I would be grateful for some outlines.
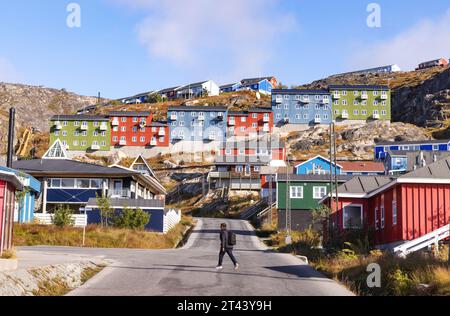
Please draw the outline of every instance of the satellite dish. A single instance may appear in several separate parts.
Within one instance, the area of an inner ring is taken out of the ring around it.
[[[261,96],[259,92],[256,92],[256,97],[259,101],[261,98]]]

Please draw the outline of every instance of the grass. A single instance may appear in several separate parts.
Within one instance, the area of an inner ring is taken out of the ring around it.
[[[330,252],[326,252],[316,247],[320,242],[320,235],[308,230],[303,232],[296,232],[292,234],[293,243],[287,246],[284,241],[286,234],[282,232],[271,235],[269,244],[281,252],[306,256],[313,267],[330,278],[342,283],[355,293],[364,296],[426,296],[443,295],[450,296],[450,267],[448,261],[448,247],[442,247],[439,256],[435,257],[426,253],[415,253],[403,258],[376,250],[365,250],[357,244],[345,243],[344,247]],[[381,267],[381,288],[368,288],[367,281],[369,274],[366,267],[374,262]]]
[[[0,258],[1,259],[16,259],[17,257],[16,251],[17,250],[14,249],[10,250],[4,251]]]
[[[161,234],[143,231],[138,231],[125,229],[107,228],[102,228],[96,225],[91,225],[86,228],[86,232],[85,247],[98,248],[122,248],[145,249],[167,249],[176,247],[176,243],[183,235],[185,228],[192,225],[192,218],[184,217],[182,222],[166,234]],[[68,227],[64,228],[59,228],[54,226],[50,226],[30,224],[16,224],[14,230],[14,244],[17,246],[36,246],[40,245],[57,246],[81,247],[83,230],[79,228]]]

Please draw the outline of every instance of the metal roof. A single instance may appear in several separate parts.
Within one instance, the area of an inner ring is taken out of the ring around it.
[[[153,209],[157,208],[160,209],[165,207],[165,200],[153,199],[110,199],[110,203],[112,208],[123,208],[127,207],[133,209],[139,208],[144,209]],[[94,208],[98,207],[97,198],[92,198],[88,200],[86,208]]]
[[[390,177],[386,176],[356,176],[351,179],[342,185],[338,187],[338,193],[343,194],[347,193],[356,194],[365,194],[370,193],[392,182],[395,178]]]
[[[108,116],[102,116],[84,115],[53,115],[50,120],[53,121],[109,121],[109,120]]]
[[[330,175],[316,175],[312,174],[308,175],[300,174],[290,174],[288,175],[284,173],[278,173],[277,177],[277,181],[281,182],[285,182],[289,175],[289,181],[310,182],[330,182]],[[345,175],[338,175],[338,182],[345,182],[351,179],[352,179],[353,176]],[[334,175],[333,177],[333,183],[334,181]]]
[[[430,144],[446,144],[450,143],[450,140],[414,140],[410,141],[402,141],[398,142],[392,141],[386,141],[378,143],[374,146],[385,146],[392,145],[396,146],[396,145],[400,146],[405,145],[411,145]]]
[[[13,163],[13,168],[24,172],[36,177],[43,175],[63,175],[67,177],[85,175],[101,177],[124,176],[132,176],[140,173],[116,167],[107,167],[99,165],[86,163],[67,159],[35,159],[33,160],[20,160]]]
[[[157,93],[162,94],[173,91],[178,90],[176,89],[180,88],[180,86],[177,86],[173,87],[167,88],[157,91]]]
[[[113,111],[108,113],[110,116],[119,117],[147,117],[151,115],[152,113],[148,111],[144,111],[140,112],[136,111]]]
[[[218,111],[227,111],[228,109],[227,107],[223,106],[213,106],[215,107],[209,106],[172,106],[168,108],[168,111],[211,111],[209,112]]]
[[[322,89],[320,90],[299,89],[275,89],[273,90],[272,91],[272,95],[277,94],[285,94],[298,95],[315,94],[313,95],[322,94],[329,94],[331,93],[327,90]]]
[[[422,178],[431,179],[448,179],[450,185],[450,157],[445,158],[429,165],[416,170],[402,176],[398,179]]]
[[[329,90],[389,90],[389,87],[385,85],[330,85],[329,88]]]

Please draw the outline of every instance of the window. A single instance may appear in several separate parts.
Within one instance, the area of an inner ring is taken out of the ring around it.
[[[367,106],[367,100],[363,100],[361,103],[361,105],[365,106],[366,104]]]
[[[75,146],[75,147],[79,145],[79,142],[77,141],[73,141],[73,146]]]
[[[87,136],[87,131],[83,131],[82,134],[82,136]]]
[[[386,110],[382,110],[381,113],[384,117],[385,116],[387,115],[387,111]]]
[[[358,100],[354,100],[354,105],[359,105],[359,101]]]
[[[393,200],[392,204],[392,208],[393,226],[397,225],[397,201],[395,200]]]
[[[137,117],[133,117],[133,123],[137,123],[138,122],[138,118]]]
[[[106,145],[106,141],[102,141],[101,144],[102,147],[105,147]]]
[[[153,133],[157,132],[157,128],[155,127],[153,127],[152,130]]]
[[[87,141],[81,141],[81,146],[87,146]]]
[[[358,110],[354,110],[353,114],[355,115],[359,115],[359,111]]]
[[[137,137],[133,136],[135,137],[132,137],[132,142],[135,142],[133,143],[137,142]]]
[[[180,121],[179,124],[180,127],[184,127],[185,126],[185,122],[184,121]]]
[[[237,171],[235,172],[241,173],[243,170],[243,166],[236,166],[235,170]]]
[[[241,122],[246,122],[247,120],[247,118],[245,117],[241,117]]]
[[[439,151],[439,145],[433,145],[433,151]]]
[[[117,142],[118,141],[118,137],[116,136],[114,136],[113,139],[114,142]]]
[[[113,132],[118,132],[119,130],[120,129],[116,126],[114,127],[113,128]]]
[[[285,104],[284,107],[284,109],[288,110],[289,108],[289,104]]]
[[[373,104],[374,106],[378,106],[379,102],[375,100],[374,99]]]
[[[99,125],[99,121],[98,123],[97,121],[92,124],[96,127],[100,126]]]
[[[320,106],[321,105],[317,104],[316,103],[315,110],[320,110]]]
[[[137,132],[137,127],[135,126],[132,127],[132,132]]]
[[[382,101],[382,106],[386,106],[387,104],[387,102],[386,101]]]
[[[284,95],[284,99],[287,100],[289,100],[289,98],[290,100],[289,95]]]
[[[252,115],[253,119],[257,119],[258,117],[257,113],[253,113]]]
[[[342,105],[346,106],[348,104],[347,100],[342,100]]]
[[[379,212],[378,207],[376,207],[374,213],[375,211],[374,217],[375,215],[375,229],[378,230],[379,230]]]
[[[340,112],[337,108],[334,112],[334,114],[339,115],[340,113]]]
[[[121,129],[122,132],[126,132],[126,126],[122,126]]]
[[[279,105],[281,104],[277,105],[277,109],[281,109],[281,105]]]
[[[99,135],[98,131],[94,131],[93,134],[94,137],[100,136]]]
[[[63,124],[63,126],[68,126],[68,121],[64,121]]]
[[[381,229],[384,229],[385,227],[385,210],[384,206],[385,205],[381,206]]]
[[[67,131],[63,131],[62,134],[63,137],[66,137],[67,135]]]
[[[316,199],[321,199],[325,196],[327,195],[327,187],[314,187],[313,190],[313,198]]]
[[[295,116],[297,120],[301,119],[301,115],[300,114],[296,114],[296,116]]]
[[[292,186],[294,187],[290,187],[290,198],[293,199],[302,199],[303,197],[303,187],[299,186]]]
[[[320,100],[320,96],[319,95],[315,95],[315,99],[316,101]]]
[[[145,142],[145,137],[141,136],[140,138],[140,142]]]
[[[354,96],[358,96],[359,94],[359,92],[358,91],[354,91]]]
[[[324,114],[323,116],[324,120],[328,120],[328,114]]]
[[[76,126],[77,128],[80,124],[80,122],[76,121],[74,123],[75,128]]]
[[[362,110],[361,113],[361,115],[365,115],[363,116],[367,115],[367,110]]]
[[[373,113],[373,115],[378,115],[379,114],[378,110],[374,110]]]
[[[51,179],[50,183],[50,187],[55,188],[60,188],[61,186],[61,179]]]
[[[101,136],[105,137],[106,135],[106,131],[102,131],[101,134]]]
[[[309,115],[308,114],[304,114],[303,117],[303,119],[307,120],[308,118],[309,120]]]
[[[77,179],[76,184],[78,189],[79,188],[90,188],[90,180],[88,179]]]
[[[231,155],[232,153],[231,149],[226,149],[225,154],[227,155]]]
[[[339,105],[340,103],[340,101],[339,100],[335,100],[334,103],[334,105]]]
[[[252,126],[252,128],[256,129],[258,126],[258,124],[257,123],[253,123]]]
[[[92,179],[91,178],[90,183],[91,188],[95,189],[99,189],[102,188],[102,180],[100,179]]]
[[[260,167],[258,166],[254,166],[254,172],[259,172],[260,171]]]
[[[362,228],[363,218],[363,207],[360,205],[348,205],[344,207],[343,214],[343,223],[344,229],[360,229]]]
[[[373,91],[373,96],[378,96],[378,91]]]
[[[121,121],[122,119],[122,122],[125,122],[123,123],[127,122],[127,118],[126,117],[122,117]]]
[[[57,136],[61,135],[60,134],[59,131],[55,131],[54,135]]]
[[[343,96],[347,96],[347,91],[344,91],[342,92]]]
[[[61,179],[61,187],[64,188],[74,188],[75,186],[75,179]]]
[[[277,113],[279,114],[276,114],[276,118],[279,119],[281,119],[281,114]]]
[[[239,155],[245,155],[245,149],[239,149]]]

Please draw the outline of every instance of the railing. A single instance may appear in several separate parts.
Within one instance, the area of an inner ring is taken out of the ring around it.
[[[120,122],[119,124],[119,120],[113,120],[112,123],[113,126],[119,126]]]
[[[440,241],[450,237],[450,224],[449,224],[421,237],[411,241],[409,241],[395,248],[394,249],[394,253],[398,255],[403,257],[409,254],[427,247],[434,244],[438,244]]]
[[[258,213],[262,210],[268,207],[268,200],[266,197],[255,204],[246,209],[241,215],[240,218],[243,219],[247,220],[249,219]]]
[[[62,126],[60,122],[56,122],[55,125],[55,129],[57,130],[61,130],[62,128]]]
[[[381,98],[383,100],[387,100],[388,99],[388,95],[386,94],[383,95],[382,93]]]
[[[88,129],[88,125],[81,125],[80,129],[84,131],[87,131]]]
[[[181,212],[180,210],[170,209],[164,217],[164,225],[163,232],[166,233],[176,226],[181,220]]]
[[[53,223],[53,214],[42,214],[36,213],[35,212],[34,217],[40,224],[45,225],[52,225]],[[87,226],[87,215],[82,214],[78,214],[76,215],[72,215],[72,219],[74,220],[74,227],[83,227]]]
[[[101,131],[107,131],[108,127],[106,124],[101,124],[99,128]]]
[[[116,198],[131,198],[131,191],[129,190],[109,190],[108,195],[109,197]]]

